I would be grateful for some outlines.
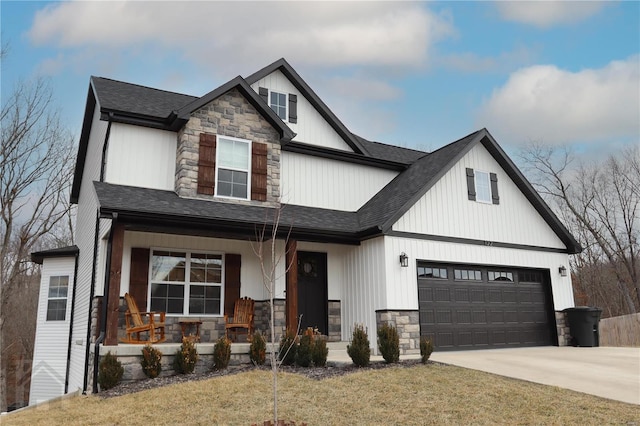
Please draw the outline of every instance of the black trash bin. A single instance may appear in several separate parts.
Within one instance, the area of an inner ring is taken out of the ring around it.
[[[602,310],[598,308],[582,306],[580,307],[568,308],[562,311],[566,313],[572,339],[573,346],[590,347],[599,347],[599,323]]]

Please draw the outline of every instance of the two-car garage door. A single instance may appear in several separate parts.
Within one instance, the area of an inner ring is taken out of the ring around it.
[[[548,271],[498,267],[441,264],[426,262],[418,262],[418,272],[419,311],[421,335],[431,337],[437,350],[456,350],[550,345],[555,344],[555,332],[548,281]]]

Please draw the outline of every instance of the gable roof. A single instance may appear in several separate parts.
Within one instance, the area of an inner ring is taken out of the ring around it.
[[[251,85],[277,70],[281,71],[300,92],[311,104],[329,124],[355,152],[366,155],[370,154],[366,148],[355,135],[352,134],[329,108],[283,57],[269,65],[245,78],[246,82]]]
[[[363,206],[359,210],[359,221],[365,226],[379,226],[382,232],[387,232],[400,216],[410,208],[421,196],[425,194],[432,185],[461,157],[473,140],[477,138],[480,131],[471,134],[438,150],[423,156],[412,164],[409,168],[397,176]]]
[[[234,88],[238,90],[247,100],[271,125],[275,129],[279,132],[281,139],[283,143],[289,142],[296,135],[260,97],[247,83],[242,77],[238,76],[201,97],[194,100],[175,111],[178,118],[187,121],[191,113],[201,108]]]
[[[358,211],[360,227],[379,226],[382,233],[388,233],[396,221],[403,215],[455,164],[476,145],[481,143],[499,164],[535,209],[543,218],[565,245],[570,253],[578,253],[582,251],[582,247],[574,238],[533,187],[497,143],[488,130],[483,128],[418,159],[408,169],[397,176]]]

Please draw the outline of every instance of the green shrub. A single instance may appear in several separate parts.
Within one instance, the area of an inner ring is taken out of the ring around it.
[[[366,331],[362,325],[356,324],[353,331],[352,340],[351,344],[347,346],[347,352],[356,366],[361,367],[368,366],[370,359],[370,346],[368,336]]]
[[[149,344],[148,344],[143,347],[142,352],[141,366],[145,375],[150,378],[155,378],[160,375],[161,370],[161,366],[162,352]]]
[[[250,360],[256,365],[264,365],[266,358],[266,342],[264,337],[261,333],[256,331],[252,337],[250,348]]]
[[[231,342],[227,337],[222,337],[215,343],[213,351],[214,369],[218,370],[222,370],[228,367],[230,359],[231,353]]]
[[[396,327],[388,324],[383,324],[378,331],[378,347],[386,363],[397,363],[399,360],[400,351],[399,342],[399,336]]]
[[[184,337],[180,349],[177,350],[175,355],[173,365],[176,372],[183,374],[188,374],[193,372],[196,364],[198,360],[198,354],[194,343],[190,340]]]
[[[420,346],[421,360],[423,364],[426,364],[430,356],[433,351],[433,344],[432,340],[424,336],[422,336],[420,340]]]
[[[293,365],[296,359],[297,345],[296,343],[297,337],[292,331],[287,331],[282,337],[279,347],[278,356],[279,359],[283,365]]]
[[[98,383],[99,383],[102,390],[107,390],[117,385],[122,378],[124,371],[121,362],[118,361],[116,356],[112,355],[110,350],[102,359],[99,365]]]
[[[316,338],[313,347],[312,352],[312,356],[313,362],[316,367],[325,367],[326,365],[328,353],[328,349],[324,338]]]
[[[312,360],[312,352],[314,341],[313,334],[309,335],[310,334],[305,333],[300,339],[296,354],[296,364],[302,367],[307,367],[311,366]]]

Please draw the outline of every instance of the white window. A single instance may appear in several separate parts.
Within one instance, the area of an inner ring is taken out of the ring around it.
[[[210,315],[217,316],[222,314],[223,300],[223,259],[222,254],[198,253],[179,251],[154,250],[152,254],[150,288],[150,311],[163,311],[170,315],[197,315],[201,316]]]
[[[270,94],[270,100],[269,104],[272,109],[283,121],[287,121],[287,94],[271,91]]]
[[[52,276],[49,281],[49,285],[47,309],[47,314],[46,321],[64,321],[66,318],[66,311],[68,290],[69,278],[68,276]]]
[[[217,141],[216,184],[216,195],[220,196],[247,199],[250,193],[250,181],[251,141],[224,136],[218,136]]]
[[[490,174],[486,172],[475,170],[475,183],[476,197],[476,201],[491,204],[492,202]]]

